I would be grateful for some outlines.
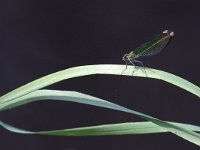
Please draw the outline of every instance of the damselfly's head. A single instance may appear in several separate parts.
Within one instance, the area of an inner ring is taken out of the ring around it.
[[[128,59],[127,54],[128,56],[127,52],[126,54],[124,54],[122,58],[124,62],[125,60],[125,63]]]

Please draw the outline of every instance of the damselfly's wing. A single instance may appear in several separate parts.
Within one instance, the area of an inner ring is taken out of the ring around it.
[[[134,52],[137,56],[137,57],[144,56],[151,56],[156,54],[163,50],[164,46],[165,48],[171,40],[174,34],[173,32],[166,30],[164,32],[157,36],[152,40],[143,44],[137,48],[136,49]]]

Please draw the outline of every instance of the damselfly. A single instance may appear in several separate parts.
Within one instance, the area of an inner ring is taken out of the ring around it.
[[[160,34],[155,37],[155,38],[150,41],[143,44],[137,48],[133,51],[130,52],[123,55],[123,59],[126,63],[126,67],[124,71],[123,70],[122,75],[127,68],[127,65],[130,64],[134,66],[136,66],[135,63],[137,63],[143,66],[144,67],[143,63],[136,59],[142,56],[152,56],[158,53],[165,47],[168,45],[174,35],[174,32],[167,30],[165,30]],[[146,72],[144,68],[145,74]],[[133,72],[134,74],[134,71]]]

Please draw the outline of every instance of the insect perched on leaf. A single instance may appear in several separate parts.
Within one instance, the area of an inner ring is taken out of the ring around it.
[[[130,64],[134,66],[136,66],[135,63],[138,63],[144,67],[143,63],[136,59],[142,56],[152,56],[160,52],[165,47],[168,45],[174,35],[174,32],[167,30],[165,30],[160,34],[155,37],[155,38],[150,41],[143,44],[137,48],[133,51],[130,52],[123,55],[123,59],[126,63],[126,67],[124,71],[122,73],[127,69],[127,65]],[[145,73],[147,72],[144,69]],[[133,72],[134,74],[134,71]]]

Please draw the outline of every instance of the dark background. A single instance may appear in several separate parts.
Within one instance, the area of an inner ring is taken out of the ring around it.
[[[166,29],[171,30],[175,32],[175,37],[167,48],[156,56],[141,59],[146,66],[152,67],[176,74],[198,85],[200,73],[198,64],[200,56],[199,42],[200,42],[200,17],[199,1],[149,0],[135,0],[123,1],[113,0],[103,1],[83,0],[75,1],[59,0],[55,1],[51,0],[2,0],[0,6],[0,67],[1,71],[0,76],[0,94],[2,95],[11,90],[33,80],[53,72],[75,66],[91,64],[124,64],[122,57],[123,54],[132,50],[144,42],[149,40]],[[160,119],[200,125],[199,115],[200,111],[200,103],[197,97],[183,90],[162,81],[143,78],[134,78],[121,76],[95,75],[67,80],[52,86],[48,87],[49,89],[72,90],[78,91],[106,99],[141,112],[160,118]],[[162,134],[117,136],[99,137],[62,137],[13,134],[0,127],[0,146],[2,150],[22,149],[33,150],[75,150],[112,149],[118,150],[125,149],[129,150],[160,149],[166,150],[171,149],[199,149],[197,146],[174,135],[168,133]],[[15,126],[25,129],[35,131],[53,129],[59,129],[109,123],[114,123],[136,121],[140,121],[141,119],[132,115],[106,109],[90,106],[72,103],[46,101],[32,103],[9,110],[0,112],[0,119]]]

